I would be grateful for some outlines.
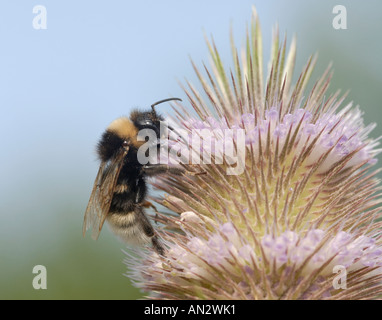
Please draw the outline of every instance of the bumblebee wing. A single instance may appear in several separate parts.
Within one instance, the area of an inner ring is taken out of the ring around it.
[[[89,202],[85,212],[83,227],[83,232],[84,236],[88,228],[92,228],[92,238],[97,239],[110,209],[116,183],[123,164],[124,158],[128,150],[125,150],[118,153],[117,155],[108,165],[104,162],[102,162],[98,171],[93,187]]]
[[[93,187],[92,191],[85,213],[84,217],[83,230],[83,235],[85,236],[86,231],[93,226],[97,225],[97,221],[100,221],[102,215],[101,208],[101,201],[100,196],[101,184],[106,164],[105,162],[102,162],[99,168]]]

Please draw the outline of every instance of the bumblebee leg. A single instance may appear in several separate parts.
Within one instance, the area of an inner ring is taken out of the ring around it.
[[[181,175],[185,173],[186,171],[185,169],[177,167],[173,167],[168,165],[162,164],[159,164],[155,165],[146,165],[142,167],[142,171],[143,171],[145,175],[149,177],[165,173],[171,173],[177,175]]]
[[[149,201],[145,200],[141,205],[146,208],[150,208],[151,207],[156,211],[157,211],[156,207]]]
[[[142,167],[142,171],[147,175],[145,176],[153,176],[165,173],[171,173],[177,175],[187,174],[193,176],[197,175],[206,174],[206,172],[194,172],[186,170],[185,168],[175,167],[163,164],[158,164],[154,165],[147,165]]]
[[[165,252],[163,245],[161,243],[156,235],[151,238],[151,239],[153,247],[158,254],[164,256]]]
[[[157,225],[158,212],[157,208],[150,202],[146,200],[147,201],[144,201],[141,205],[146,208],[153,208],[156,213],[155,216],[155,222]]]
[[[142,230],[147,237],[151,238],[151,240],[154,250],[160,255],[164,255],[165,251],[163,246],[160,242],[156,234],[155,233],[154,229],[151,224],[146,215],[141,207],[137,207],[136,210],[138,221]]]

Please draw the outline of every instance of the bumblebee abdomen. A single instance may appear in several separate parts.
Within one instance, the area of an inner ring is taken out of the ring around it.
[[[144,227],[140,221],[139,212],[135,211],[125,213],[117,212],[110,212],[107,217],[107,221],[112,231],[122,240],[130,244],[144,244],[149,243],[154,235],[154,230],[149,230],[149,232],[145,232]],[[151,229],[152,228],[150,224]]]
[[[136,199],[136,193],[126,192],[121,193],[117,193],[115,192],[112,199],[112,203],[110,208],[110,212],[117,212],[124,213],[133,211],[136,204],[135,205]]]
[[[119,178],[119,182],[115,187],[111,206],[107,218],[108,223],[113,232],[124,241],[131,244],[144,244],[150,242],[154,236],[154,230],[151,224],[147,218],[143,210],[141,201],[144,197],[145,193],[145,185],[144,181],[136,178],[129,180],[128,177],[133,175],[123,171],[122,172]]]

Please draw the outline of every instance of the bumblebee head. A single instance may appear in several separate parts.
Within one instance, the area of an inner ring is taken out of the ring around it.
[[[149,129],[154,130],[158,138],[160,137],[160,122],[164,120],[163,118],[154,111],[147,111],[143,112],[136,110],[135,110],[131,113],[130,118],[134,125],[138,130],[138,131],[144,129]]]
[[[138,131],[144,129],[149,129],[153,130],[156,134],[157,138],[160,138],[160,122],[164,120],[163,117],[158,114],[155,109],[155,106],[162,103],[175,100],[182,101],[181,99],[177,98],[171,98],[167,99],[161,100],[151,105],[152,110],[143,112],[141,111],[135,110],[130,114],[130,119],[136,127]]]
[[[114,156],[118,153],[118,151],[129,146],[138,148],[142,143],[137,141],[137,136],[138,130],[133,123],[128,117],[122,117],[113,121],[105,131],[102,136],[98,144],[97,148],[97,152],[99,157],[101,161],[108,161]]]
[[[152,129],[156,134],[157,138],[160,138],[160,122],[165,119],[156,113],[155,106],[161,103],[172,100],[182,100],[178,98],[171,98],[156,102],[151,106],[152,110],[150,111],[141,111],[135,110],[130,114],[130,118],[126,117],[122,117],[117,119],[112,122],[103,134],[97,148],[98,155],[101,161],[109,161],[113,156],[117,154],[120,149],[129,146],[133,151],[138,149],[146,141],[138,141],[137,138],[138,132],[143,129]]]

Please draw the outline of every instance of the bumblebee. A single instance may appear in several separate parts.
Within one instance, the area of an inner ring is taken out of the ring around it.
[[[143,112],[135,110],[127,117],[122,117],[113,121],[102,135],[97,147],[97,152],[100,162],[100,166],[94,184],[84,218],[83,231],[84,236],[88,228],[92,228],[92,239],[97,239],[106,219],[114,233],[127,243],[136,244],[145,244],[151,242],[153,247],[158,254],[164,255],[164,248],[143,209],[153,205],[146,200],[147,194],[147,178],[168,172],[179,175],[186,171],[182,168],[160,164],[140,164],[137,158],[138,149],[146,141],[138,141],[137,136],[140,129],[152,129],[160,140],[160,122],[165,119],[156,113],[155,106],[161,103],[173,100],[182,100],[178,98],[170,98],[153,103],[151,110]]]

